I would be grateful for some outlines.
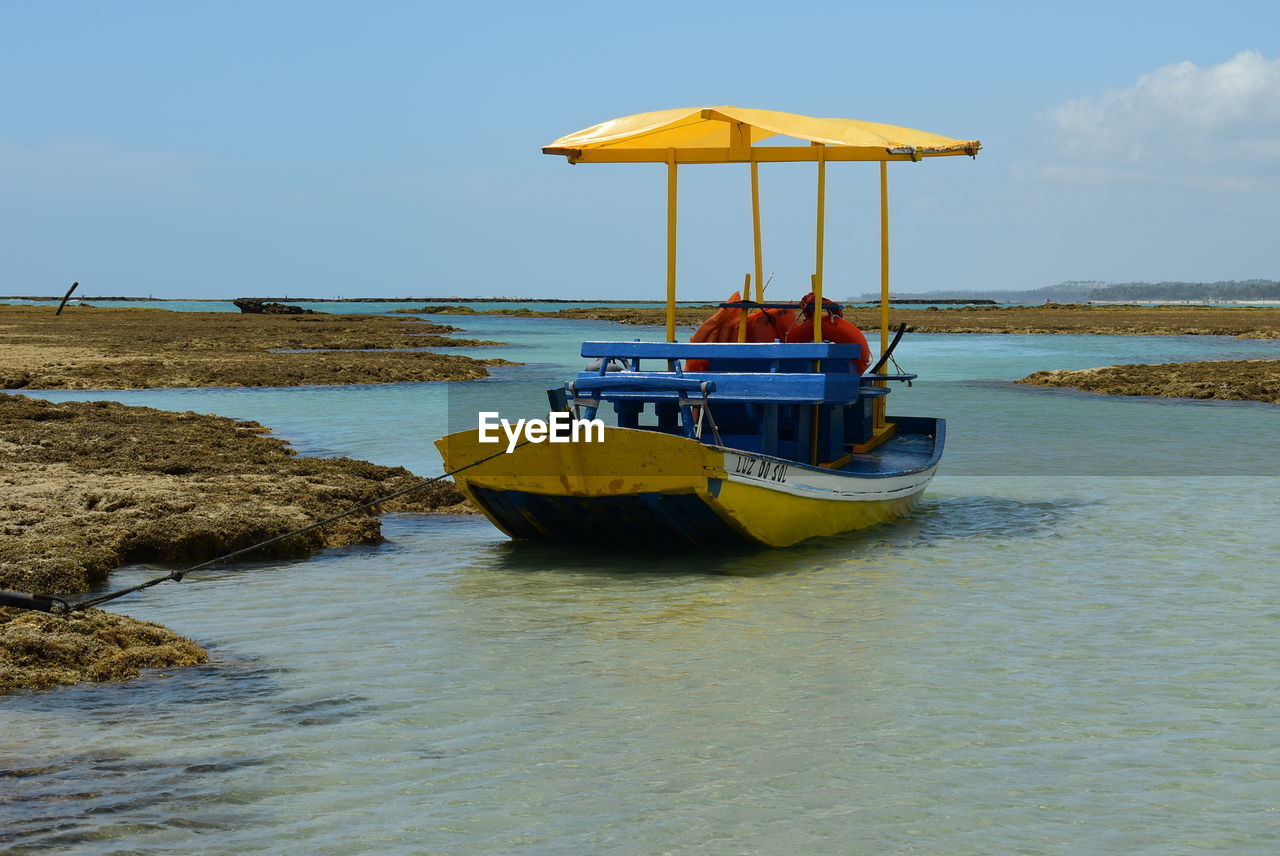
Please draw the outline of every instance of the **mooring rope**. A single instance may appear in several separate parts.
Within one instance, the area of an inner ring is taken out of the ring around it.
[[[531,440],[525,440],[509,448],[435,477],[421,481],[408,487],[298,529],[228,553],[187,568],[174,571],[129,587],[69,604],[61,598],[16,592],[1,592],[0,605],[8,605],[60,614],[82,611],[168,581],[181,581],[185,575],[317,529],[342,519],[411,493],[456,474],[494,459],[529,444]]]

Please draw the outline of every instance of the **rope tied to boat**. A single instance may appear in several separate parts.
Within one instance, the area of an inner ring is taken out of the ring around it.
[[[507,450],[503,450],[432,478],[423,480],[400,490],[300,528],[225,554],[189,567],[177,570],[126,588],[71,603],[58,597],[5,590],[0,590],[0,605],[64,615],[85,610],[168,581],[179,582],[188,574],[329,525],[337,521],[417,491],[459,473],[509,453],[532,442],[526,439]]]

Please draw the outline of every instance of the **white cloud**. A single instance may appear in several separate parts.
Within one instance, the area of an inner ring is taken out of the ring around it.
[[[1274,178],[1280,165],[1280,59],[1267,59],[1255,51],[1244,51],[1219,65],[1202,68],[1190,62],[1175,63],[1141,76],[1131,87],[1070,100],[1046,113],[1050,143],[1045,149],[1052,167],[1045,168],[1047,175],[1084,182],[1123,179],[1160,179],[1236,190],[1251,177]]]

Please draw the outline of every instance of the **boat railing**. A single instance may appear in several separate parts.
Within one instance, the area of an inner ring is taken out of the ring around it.
[[[678,373],[683,370],[682,360],[715,361],[716,372],[850,373],[856,372],[854,362],[861,354],[861,346],[854,344],[815,343],[681,343],[588,341],[582,344],[582,357],[599,357],[601,374],[605,372],[611,360],[623,361],[634,371],[639,371],[641,359],[667,360],[667,369]]]
[[[694,342],[647,342],[635,341],[583,341],[581,354],[585,357],[646,358],[709,358],[792,359],[834,359],[853,360],[861,356],[861,347],[855,344],[820,343]]]
[[[798,310],[803,309],[810,305],[795,301],[787,302],[761,302],[746,300],[720,302],[716,305],[721,308],[766,309],[793,309]],[[845,305],[824,299],[823,304],[824,311],[842,311]]]
[[[861,396],[876,397],[889,394],[887,388],[862,386],[856,374],[744,372],[688,372],[677,375],[671,372],[626,371],[606,374],[583,373],[567,387],[572,392],[584,392],[610,400],[655,401],[675,400],[681,393],[700,389],[700,385],[707,382],[712,399],[718,402],[812,404],[851,404]]]
[[[803,460],[813,455],[812,426],[818,426],[818,460],[838,459],[853,444],[864,442],[871,432],[872,402],[889,394],[887,387],[870,385],[886,379],[912,379],[908,376],[860,376],[851,362],[861,354],[857,344],[813,343],[674,343],[593,341],[582,344],[581,355],[600,362],[559,389],[549,390],[554,409],[570,409],[594,419],[600,405],[612,404],[620,427],[651,429],[703,439],[699,421],[713,412],[712,431],[720,445]],[[689,360],[713,361],[716,371],[687,371]],[[642,370],[643,361],[659,361],[660,370]],[[623,362],[624,370],[611,370],[610,362]],[[656,421],[644,420],[646,412]]]
[[[633,341],[590,341],[582,343],[582,357],[599,359],[596,373],[602,376],[610,373],[610,362],[624,363],[632,373],[641,371],[641,359],[658,359],[667,361],[667,371],[678,376],[694,374],[711,374],[716,379],[726,379],[730,376],[756,373],[805,374],[855,374],[853,362],[860,356],[861,346],[854,344],[818,343],[669,343]],[[867,375],[862,377],[862,386],[883,381],[912,381],[918,375],[902,373]],[[689,372],[684,370],[688,360],[716,360],[714,372]]]

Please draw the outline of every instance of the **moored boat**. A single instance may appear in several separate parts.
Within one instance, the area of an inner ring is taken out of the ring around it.
[[[666,163],[668,193],[666,342],[584,342],[580,353],[593,367],[548,392],[551,412],[589,425],[606,406],[617,420],[600,438],[548,443],[545,431],[499,455],[483,428],[453,433],[436,441],[448,470],[457,470],[457,486],[493,523],[513,538],[629,544],[746,542],[775,547],[886,522],[911,511],[936,471],[944,447],[946,423],[940,418],[887,415],[888,382],[914,380],[915,375],[887,370],[897,341],[889,331],[887,163],[977,152],[981,144],[882,124],[721,107],[653,112],[615,119],[562,138],[542,150],[573,162]],[[751,300],[752,276],[690,342],[675,342],[675,227],[678,165],[697,163],[750,164],[756,292]],[[881,263],[880,358],[872,368],[863,335],[841,317],[842,307],[822,297],[826,163],[834,161],[872,161],[880,163]],[[816,258],[810,294],[797,303],[766,302],[763,289],[758,163],[808,161],[817,164]],[[804,145],[756,145],[775,136],[795,138]]]

